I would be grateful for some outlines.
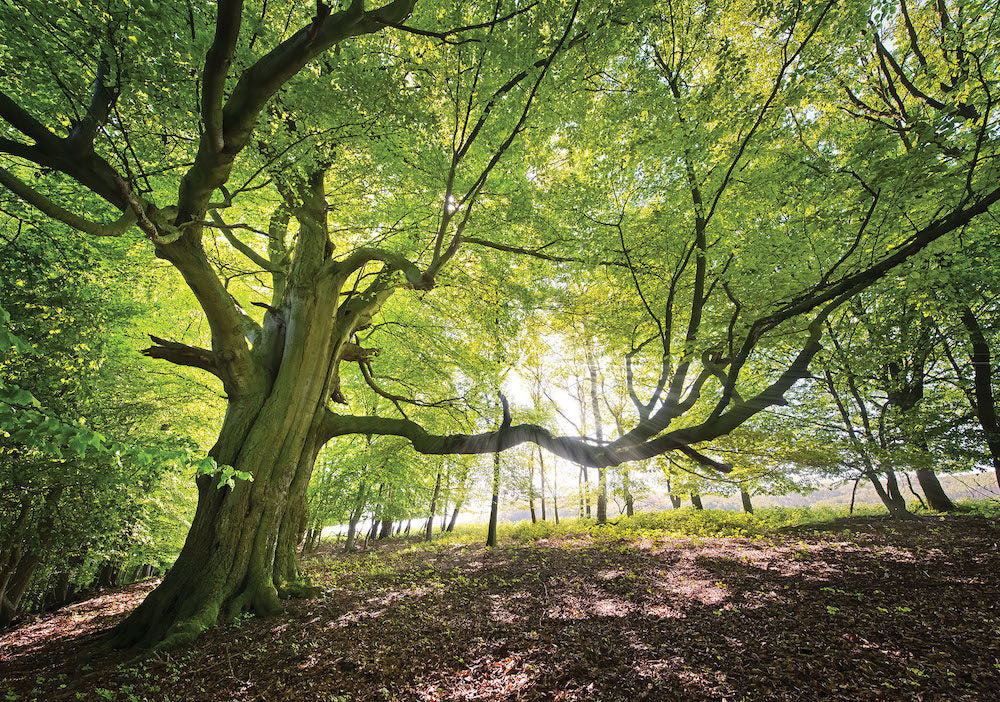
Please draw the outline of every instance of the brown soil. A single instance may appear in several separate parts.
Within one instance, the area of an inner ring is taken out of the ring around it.
[[[800,528],[764,539],[565,539],[503,546],[491,552],[480,546],[442,546],[426,551],[397,540],[367,554],[322,553],[306,562],[314,582],[327,590],[321,598],[290,603],[286,615],[268,619],[251,618],[207,633],[188,649],[149,655],[98,652],[99,635],[139,601],[155,583],[140,584],[75,604],[0,634],[0,699],[171,700],[736,700],[1000,700],[1000,527],[995,521],[964,517],[897,523],[870,517],[817,528]]]

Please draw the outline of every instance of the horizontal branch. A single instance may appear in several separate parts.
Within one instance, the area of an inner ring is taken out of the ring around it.
[[[665,437],[642,445],[610,452],[603,447],[591,445],[578,438],[555,436],[543,427],[531,423],[511,426],[509,412],[506,408],[500,430],[475,434],[432,435],[412,420],[372,416],[340,415],[327,410],[323,428],[324,441],[340,436],[356,434],[400,437],[409,440],[415,450],[425,455],[472,454],[486,454],[500,452],[524,443],[533,443],[556,455],[579,465],[596,468],[601,468],[649,458],[673,450],[679,451],[698,463],[722,472],[730,472],[731,466],[711,459],[679,440]]]
[[[463,244],[476,245],[510,253],[529,256],[540,259],[554,262],[579,263],[590,264],[595,263],[582,258],[547,254],[538,248],[532,249],[507,245],[473,237],[463,237]],[[596,261],[599,265],[623,267],[628,267],[626,263],[615,261]]]
[[[154,345],[140,351],[144,355],[151,358],[166,360],[177,365],[199,368],[215,375],[219,374],[214,353],[207,349],[187,345],[179,342],[167,340],[151,334],[149,336]]]
[[[522,424],[495,431],[471,435],[465,434],[433,435],[411,420],[370,416],[342,415],[328,411],[324,425],[326,440],[339,436],[359,434],[402,437],[410,441],[416,451],[429,455],[464,454],[487,454],[505,450],[526,442],[532,442],[557,455],[579,464],[594,467],[599,465],[594,448],[578,440],[565,437],[556,437],[543,427],[530,424]]]

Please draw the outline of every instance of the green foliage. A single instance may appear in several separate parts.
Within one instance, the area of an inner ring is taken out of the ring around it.
[[[558,525],[551,521],[504,523],[499,526],[498,534],[500,541],[528,542],[553,538],[570,538],[584,536],[612,540],[633,540],[646,538],[719,537],[741,537],[760,538],[788,527],[827,523],[850,515],[846,507],[774,507],[755,510],[754,514],[725,510],[687,508],[654,512],[638,512],[632,517],[620,517],[600,526],[594,519],[562,519]],[[466,526],[457,528],[454,533],[437,538],[434,544],[471,543],[482,541],[485,526]],[[853,515],[867,516],[886,514],[883,507],[872,505],[856,505]]]
[[[203,451],[188,439],[166,431],[169,413],[160,411],[152,384],[141,379],[130,348],[129,327],[142,308],[134,288],[111,274],[124,252],[114,248],[45,248],[33,234],[24,234],[2,248],[8,266],[1,287],[8,310],[2,310],[4,341],[0,364],[4,380],[0,408],[0,526],[7,536],[0,545],[5,578],[29,581],[21,592],[6,591],[10,602],[37,607],[48,588],[57,588],[54,600],[90,586],[97,571],[107,568],[126,573],[146,563],[162,569],[175,557],[191,503],[191,489],[177,484],[176,476],[188,471]]]

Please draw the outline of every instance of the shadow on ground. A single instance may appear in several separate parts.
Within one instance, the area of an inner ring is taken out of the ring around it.
[[[207,700],[799,700],[996,700],[1000,682],[1000,529],[995,522],[971,517],[898,524],[869,517],[813,529],[797,529],[760,540],[648,538],[630,541],[595,537],[503,546],[491,552],[480,546],[443,545],[426,551],[398,543],[361,555],[318,554],[306,565],[326,596],[290,604],[287,615],[270,619],[253,618],[206,634],[188,649],[124,661],[120,654],[75,665],[95,631],[110,625],[145,594],[149,586],[108,593],[0,635],[0,690],[28,699]]]

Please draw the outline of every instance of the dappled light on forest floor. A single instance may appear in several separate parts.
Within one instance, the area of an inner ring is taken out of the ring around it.
[[[696,700],[707,699],[868,700],[882,699],[985,700],[1000,686],[1000,528],[990,520],[966,518],[885,526],[861,521],[752,539],[656,539],[653,545],[620,539],[589,537],[501,546],[491,552],[479,545],[425,546],[399,540],[347,557],[325,550],[305,563],[325,596],[289,603],[287,614],[269,619],[250,618],[204,634],[192,647],[128,660],[118,653],[76,669],[69,661],[87,650],[88,634],[115,621],[149,589],[148,583],[74,605],[3,634],[0,679],[24,699],[101,699],[107,699],[244,700]]]

